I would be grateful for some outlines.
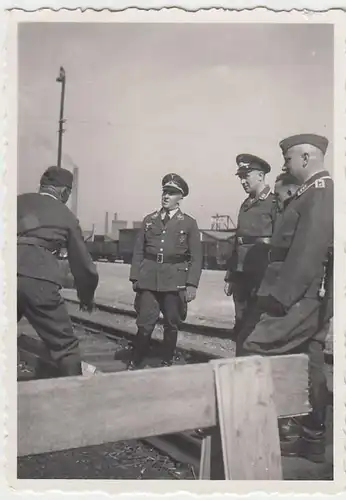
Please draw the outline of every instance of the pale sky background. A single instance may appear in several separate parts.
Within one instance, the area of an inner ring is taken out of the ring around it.
[[[78,214],[83,229],[90,229],[94,222],[98,232],[103,232],[105,211],[118,213],[119,218],[130,221],[142,219],[144,215],[160,206],[161,177],[168,172],[175,172],[183,176],[190,185],[190,195],[183,202],[182,209],[195,217],[201,228],[208,228],[215,213],[229,214],[234,220],[245,194],[235,174],[237,153],[247,152],[263,156],[273,167],[268,180],[271,184],[281,169],[282,160],[278,142],[287,135],[308,132],[326,135],[332,143],[326,158],[326,167],[332,171],[333,123],[333,27],[329,25],[217,24],[141,24],[23,23],[19,29],[18,193],[36,190],[42,173],[47,166],[57,163],[57,135],[61,85],[55,82],[61,64],[65,67],[67,77],[65,106],[66,130],[63,140],[63,166],[72,170],[74,164],[79,167],[79,187]]]

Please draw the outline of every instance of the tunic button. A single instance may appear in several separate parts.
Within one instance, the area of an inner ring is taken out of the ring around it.
[[[163,248],[160,248],[160,252],[163,252]]]
[[[164,243],[164,240],[161,240],[162,243]]]
[[[164,234],[167,232],[164,230],[163,233]]]

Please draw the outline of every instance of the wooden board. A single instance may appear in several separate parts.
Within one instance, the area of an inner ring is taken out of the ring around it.
[[[308,399],[308,365],[307,356],[303,354],[298,354],[294,356],[294,370],[292,366],[292,355],[286,355],[270,357],[273,374],[275,404],[276,404],[279,416],[293,416],[309,412],[311,410]],[[101,359],[107,359],[107,371],[111,371],[112,360],[108,358],[112,358],[114,352],[113,343],[105,338],[102,336],[91,336],[80,343],[81,355],[84,362],[95,366],[99,371],[103,371],[104,365]],[[18,338],[18,346],[19,350],[23,350],[23,360],[30,362],[40,356],[45,362],[52,363],[49,353],[35,332],[30,330]],[[114,371],[121,364],[114,361]],[[96,360],[96,353],[100,353],[100,359]],[[229,359],[227,356],[227,352],[223,352],[225,359]]]
[[[91,377],[74,377],[24,382],[18,383],[18,455],[24,455],[73,448],[96,444],[176,432],[200,426],[209,426],[215,424],[215,395],[213,382],[212,367],[207,364],[143,370],[134,372],[102,374]]]
[[[102,374],[92,377],[73,377],[22,382],[18,382],[18,455],[33,454],[110,442],[178,432],[201,427],[216,426],[216,398],[212,363],[200,364],[141,370],[132,372]],[[307,367],[307,357],[303,355],[294,355],[287,357],[269,358],[273,374],[279,382],[274,388],[276,409],[279,415],[284,415],[287,410],[287,399],[291,402],[290,410],[295,414],[304,413],[308,410],[306,395],[308,386]],[[291,384],[294,379],[302,393]],[[289,371],[285,375],[282,370],[289,367]],[[251,358],[246,358],[244,362],[251,362]],[[251,385],[252,380],[248,379],[246,383]],[[240,389],[246,392],[245,386]]]
[[[211,477],[211,436],[207,435],[202,439],[201,454],[199,472],[199,480],[209,480]]]
[[[267,357],[253,356],[229,361],[224,360],[213,362],[215,373],[217,404],[222,445],[222,451],[226,480],[282,480],[281,457],[277,415],[274,400],[274,389],[270,361]]]

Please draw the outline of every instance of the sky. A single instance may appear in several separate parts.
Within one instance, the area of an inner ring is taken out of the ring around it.
[[[212,214],[228,214],[235,220],[245,194],[236,175],[235,155],[248,152],[262,157],[273,166],[267,181],[271,184],[283,166],[279,141],[288,135],[300,133],[315,133],[327,136],[331,143],[326,158],[326,167],[333,171],[333,26],[320,24],[203,24],[173,23],[169,24],[119,23],[42,23],[21,23],[18,41],[18,193],[37,190],[40,176],[46,168],[57,161],[57,135],[61,85],[55,81],[62,64],[66,71],[65,128],[62,166],[69,169],[79,166],[78,217],[84,230],[90,229],[94,222],[97,232],[103,232],[106,210],[127,221],[141,220],[146,214],[160,207],[161,179],[166,173],[176,172],[189,183],[190,195],[183,200],[182,209],[197,219],[200,228],[210,228]]]

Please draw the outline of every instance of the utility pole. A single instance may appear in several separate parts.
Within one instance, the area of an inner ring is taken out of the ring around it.
[[[59,75],[56,79],[57,82],[61,83],[61,90],[60,113],[59,117],[58,146],[58,155],[57,166],[61,168],[62,145],[62,138],[64,131],[63,124],[65,123],[64,116],[64,108],[65,92],[66,74],[64,69],[61,65]]]

